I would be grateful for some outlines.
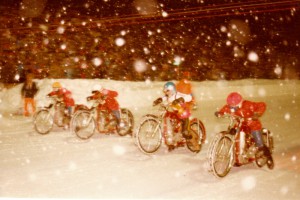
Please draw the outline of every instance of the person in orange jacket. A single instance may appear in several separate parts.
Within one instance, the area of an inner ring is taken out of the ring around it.
[[[187,106],[191,109],[196,107],[195,99],[192,90],[192,85],[189,79],[190,79],[190,72],[186,71],[182,72],[182,78],[176,85],[177,94],[180,96],[184,97],[185,96],[191,96],[189,97],[191,100],[186,102]]]
[[[28,107],[30,103],[31,105],[33,114],[36,110],[36,105],[34,97],[38,91],[38,87],[37,87],[35,82],[33,80],[34,75],[32,73],[28,73],[26,76],[26,80],[23,86],[22,85],[21,94],[23,100],[24,98],[24,114],[25,116],[29,116],[29,112]]]
[[[268,148],[264,145],[261,132],[262,128],[262,125],[259,119],[264,113],[266,109],[266,104],[263,102],[254,102],[246,100],[244,100],[242,96],[238,93],[237,92],[233,92],[228,95],[227,100],[227,104],[220,109],[220,111],[216,112],[215,115],[219,117],[225,114],[234,114],[241,117],[246,119],[245,124],[250,128],[251,132],[252,135],[259,150],[263,151],[265,155],[268,159],[267,164],[270,169],[274,168],[274,164],[273,159],[271,153]]]
[[[105,107],[112,112],[115,117],[116,117],[118,125],[120,125],[121,120],[120,117],[120,107],[118,102],[116,99],[117,95],[118,97],[118,92],[111,90],[106,89],[101,86],[99,90],[93,92],[94,94],[94,95],[87,98],[87,100],[96,99],[100,99],[104,101],[104,103],[98,106],[101,107]]]
[[[52,85],[53,91],[48,94],[47,96],[57,96],[57,98],[62,99],[68,111],[68,115],[71,116],[73,112],[75,104],[75,102],[72,96],[72,95],[71,91],[70,91],[65,88],[63,88],[59,82],[54,82]]]

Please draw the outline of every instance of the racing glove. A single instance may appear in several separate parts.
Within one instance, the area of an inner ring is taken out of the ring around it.
[[[162,102],[162,98],[160,98],[156,99],[153,103],[153,106],[155,106],[161,103]]]
[[[216,117],[221,117],[221,113],[217,111],[214,113]]]

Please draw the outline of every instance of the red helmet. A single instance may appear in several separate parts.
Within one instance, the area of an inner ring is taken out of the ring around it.
[[[243,99],[241,95],[240,94],[236,92],[233,92],[229,94],[227,98],[227,104],[230,106],[236,106],[240,103],[241,103]]]

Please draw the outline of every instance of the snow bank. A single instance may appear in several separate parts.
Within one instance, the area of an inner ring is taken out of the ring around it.
[[[72,91],[76,103],[89,105],[86,101],[86,97],[90,95],[92,90],[97,89],[101,85],[106,88],[117,91],[119,94],[118,99],[122,107],[138,109],[147,106],[151,106],[153,100],[162,95],[162,89],[164,82],[153,82],[149,81],[141,82],[130,82],[96,79],[43,79],[41,80],[35,80],[37,83],[40,90],[36,96],[37,106],[41,107],[49,104],[49,100],[45,96],[52,90],[51,86],[53,82],[58,81],[66,88]],[[258,99],[288,95],[299,95],[300,87],[300,80],[262,80],[246,79],[248,80],[224,81],[214,81],[192,82],[194,94],[198,102],[213,100],[223,100],[226,98],[227,94],[233,91],[237,91],[247,98]],[[3,89],[0,93],[0,112],[15,112],[22,107],[21,90],[22,84],[21,84],[9,89]]]

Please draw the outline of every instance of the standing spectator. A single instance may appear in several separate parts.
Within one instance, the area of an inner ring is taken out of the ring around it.
[[[24,102],[24,114],[25,116],[29,116],[30,114],[28,109],[28,105],[31,104],[33,114],[35,112],[36,108],[35,100],[34,98],[36,94],[38,91],[38,89],[35,82],[33,80],[34,75],[32,73],[28,73],[26,76],[26,79],[24,84],[21,90],[21,95]]]

